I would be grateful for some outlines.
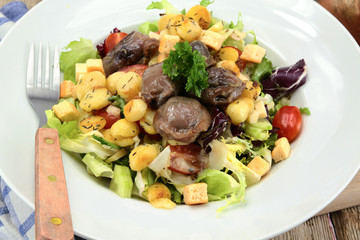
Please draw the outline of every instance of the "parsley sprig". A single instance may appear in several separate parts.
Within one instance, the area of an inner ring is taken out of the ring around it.
[[[197,50],[193,51],[189,43],[185,41],[186,42],[182,42],[176,43],[175,47],[175,51],[171,51],[167,59],[163,63],[163,73],[167,75],[174,81],[186,81],[185,90],[194,94],[198,97],[200,97],[202,91],[208,87],[208,73],[206,70],[205,57],[202,56]]]

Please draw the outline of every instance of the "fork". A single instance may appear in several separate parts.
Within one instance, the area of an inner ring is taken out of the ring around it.
[[[42,44],[39,43],[37,58],[37,63],[34,43],[32,43],[30,50],[27,70],[26,91],[29,101],[39,117],[39,127],[36,134],[35,141],[35,225],[36,239],[74,239],[71,215],[61,154],[57,129],[46,128],[42,128],[46,122],[45,110],[50,109],[59,100],[60,84],[59,53],[56,45],[54,48],[53,60],[51,66],[49,44],[47,44],[45,58],[43,62]],[[35,68],[37,68],[37,74],[35,74]],[[49,76],[52,71],[52,77]]]

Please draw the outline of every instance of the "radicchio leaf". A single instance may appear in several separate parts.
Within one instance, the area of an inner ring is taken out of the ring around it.
[[[304,59],[300,59],[296,64],[286,67],[279,68],[273,71],[270,77],[263,81],[262,82],[263,88],[263,92],[271,95],[275,99],[279,99],[286,95],[290,94],[298,88],[305,84],[307,76],[307,67]]]
[[[230,129],[233,136],[234,137],[236,137],[240,135],[243,131],[243,129],[241,128],[243,124],[243,123],[242,121],[239,125],[235,125],[231,124]]]
[[[106,54],[105,51],[105,42],[106,38],[104,41],[97,45],[96,46],[96,47],[101,58],[104,58]],[[110,33],[110,34],[114,33],[118,33],[121,32],[116,26]]]
[[[203,148],[204,150],[205,148],[206,153],[209,153],[211,150],[209,143],[215,139],[216,139],[222,135],[226,129],[226,127],[228,120],[225,113],[218,108],[216,106],[213,110],[212,114],[212,118],[213,120],[210,127],[207,132],[203,133],[200,137],[198,141]]]

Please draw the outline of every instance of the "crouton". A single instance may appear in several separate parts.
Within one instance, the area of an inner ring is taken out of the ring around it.
[[[98,71],[103,72],[101,73],[105,74],[103,66],[102,59],[88,59],[87,58],[86,63],[87,72]]]
[[[149,32],[149,37],[152,38],[157,39],[155,40],[160,40],[160,34],[150,31]]]
[[[64,80],[60,85],[60,98],[70,98],[68,97],[76,98],[76,93],[75,84],[71,81],[68,80]]]
[[[262,176],[263,176],[269,172],[270,168],[270,164],[265,160],[261,157],[259,156],[257,156],[253,158],[247,166],[249,168],[259,175]]]
[[[87,73],[87,67],[86,63],[76,63],[75,68],[75,72],[76,82],[78,82],[80,76],[83,74]]]
[[[79,116],[80,115],[79,112],[73,104],[68,101],[64,100],[57,104],[52,107],[52,109],[57,117],[63,122],[67,122],[69,121],[76,120]]]
[[[265,55],[266,51],[265,49],[255,44],[249,44],[247,45],[246,45],[240,57],[240,59],[256,63],[261,63],[262,60]]]
[[[157,60],[158,63],[162,62],[170,55],[163,53],[159,53]]]
[[[259,101],[255,102],[255,107],[254,105],[255,111],[259,112],[259,118],[263,118],[267,117],[267,114],[265,106],[263,101]]]
[[[272,152],[272,158],[276,163],[280,161],[284,160],[288,158],[290,154],[290,145],[287,138],[285,137],[283,137],[275,141],[275,146]]]
[[[185,204],[190,205],[205,203],[209,202],[208,201],[207,190],[207,184],[205,183],[193,183],[195,184],[186,185],[183,190],[184,200]]]
[[[174,45],[179,42],[180,42],[180,37],[177,35],[173,35],[163,34],[165,35],[161,35],[160,40],[159,51],[160,53],[169,54],[171,50],[175,50]]]
[[[203,30],[199,40],[205,44],[207,46],[213,49],[214,50],[218,51],[221,47],[224,41],[225,41],[225,37],[220,34],[219,33],[207,30]]]

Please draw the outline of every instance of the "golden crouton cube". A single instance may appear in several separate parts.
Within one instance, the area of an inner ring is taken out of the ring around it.
[[[205,44],[207,46],[213,49],[214,50],[218,51],[221,47],[224,41],[225,41],[225,37],[220,34],[219,33],[207,30],[203,30],[199,40]]]
[[[160,53],[169,54],[171,50],[175,50],[174,46],[175,46],[176,43],[180,42],[180,37],[176,35],[171,35],[165,34],[160,36],[160,40],[159,51]]]
[[[149,32],[149,37],[152,38],[159,40],[160,40],[160,34],[150,31]]]
[[[75,66],[75,72],[76,78],[76,82],[78,82],[80,75],[87,73],[87,67],[86,63],[76,63]]]
[[[285,137],[283,137],[275,141],[275,146],[272,152],[272,159],[276,162],[278,162],[284,160],[288,158],[290,154],[290,145],[287,138]]]
[[[256,63],[261,63],[262,60],[265,55],[266,51],[265,49],[255,44],[249,44],[247,45],[246,45],[240,57],[240,59]]]
[[[79,116],[80,115],[79,112],[73,104],[68,101],[65,100],[53,106],[52,109],[57,117],[63,122],[67,122],[69,121],[76,120]]]
[[[98,71],[103,72],[101,73],[105,74],[103,66],[102,59],[87,59],[86,62],[87,72]]]
[[[75,84],[71,81],[68,80],[64,80],[60,85],[60,98],[70,98],[68,97],[76,98],[76,93]]]
[[[253,158],[247,166],[249,168],[259,175],[262,176],[268,173],[270,169],[270,164],[265,160],[261,157],[259,156],[257,156]]]
[[[190,205],[205,203],[209,202],[208,201],[207,190],[207,184],[205,183],[193,183],[195,184],[186,185],[183,190],[184,200],[185,204]]]
[[[258,101],[257,103],[256,101],[254,108],[255,106],[255,111],[259,112],[259,118],[263,118],[267,117],[267,114],[264,102],[262,101]]]

